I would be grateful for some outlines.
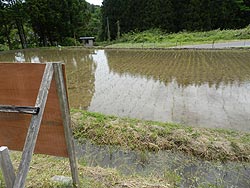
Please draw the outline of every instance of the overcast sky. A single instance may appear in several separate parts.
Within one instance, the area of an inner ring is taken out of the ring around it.
[[[92,4],[98,5],[102,5],[102,1],[104,0],[85,0],[88,2]]]

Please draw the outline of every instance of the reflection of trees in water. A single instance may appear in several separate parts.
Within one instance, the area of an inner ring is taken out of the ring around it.
[[[71,107],[83,109],[87,109],[89,106],[95,91],[94,82],[95,84],[95,73],[96,65],[94,64],[92,59],[89,54],[79,59],[73,59],[73,61],[71,64],[67,64],[68,87],[69,89],[69,98]]]
[[[96,68],[94,63],[90,54],[94,51],[71,49],[64,50],[52,49],[38,49],[36,50],[24,50],[13,52],[2,53],[0,57],[0,61],[5,62],[30,62],[37,63],[56,62],[60,62],[65,63],[66,67],[67,83],[68,91],[70,106],[77,108],[86,108],[89,106],[94,93],[95,71]]]
[[[166,85],[174,80],[178,83],[179,86],[187,86],[192,84],[197,85],[201,85],[207,83],[211,86],[214,85],[217,87],[221,84],[241,83],[250,80],[250,55],[249,51],[245,51],[221,50],[217,51],[189,50],[179,50],[157,51],[139,51],[129,50],[125,51],[111,50],[106,50],[110,70],[119,74],[130,74],[134,76],[140,76],[148,78],[153,78],[154,80],[158,80],[165,83]]]

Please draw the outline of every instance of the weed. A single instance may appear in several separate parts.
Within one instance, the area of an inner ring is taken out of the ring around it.
[[[82,157],[78,159],[78,164],[82,165],[83,166],[87,166],[87,161]]]
[[[193,136],[191,137],[195,139],[201,136],[201,134],[197,131],[193,132],[192,132],[191,136]]]
[[[6,186],[4,182],[4,180],[3,176],[1,172],[1,169],[0,172],[0,188],[2,188]]]
[[[78,117],[79,125],[74,127],[74,137],[80,141],[80,142],[88,140],[96,144],[103,145],[121,146],[122,148],[143,151],[175,150],[178,150],[186,153],[195,155],[211,160],[231,160],[250,161],[250,152],[249,145],[250,141],[248,133],[244,133],[219,129],[210,129],[189,127],[168,123],[163,123],[157,122],[115,117],[116,116],[107,116],[97,113],[78,110],[72,110],[72,116],[74,120],[74,114],[81,113],[85,118]]]
[[[98,167],[88,167],[81,163],[82,159],[78,162],[78,167],[80,183],[80,187],[93,188],[108,188],[113,187],[118,188],[127,187],[124,185],[132,185],[128,187],[134,188],[139,187],[154,187],[147,185],[156,185],[155,187],[166,187],[163,185],[168,185],[170,184],[167,179],[172,179],[171,177],[169,178],[166,176],[166,181],[161,178],[153,177],[151,178],[139,176],[128,176],[122,175],[114,169],[105,169]],[[71,188],[72,186],[68,184],[60,183],[52,181],[51,178],[56,175],[65,176],[70,177],[70,172],[69,163],[68,159],[42,155],[34,155],[31,163],[31,167],[29,171],[25,187],[29,188],[33,187],[40,188]],[[20,161],[21,156],[21,152],[11,152],[10,155],[15,169],[17,168]],[[2,175],[0,170],[0,188],[4,188],[5,186]],[[142,156],[142,160],[147,160],[144,156],[145,152]]]
[[[246,39],[250,39],[250,26],[243,29],[233,30],[221,30],[219,29],[210,31],[202,32],[182,32],[169,34],[165,33],[158,29],[156,29],[140,32],[132,32],[124,34],[119,40],[113,42],[113,44],[109,47],[117,47],[126,48],[130,47],[135,48],[158,48],[175,46],[182,45],[193,44],[210,43],[214,43],[219,41],[238,40]]]
[[[181,177],[175,172],[173,171],[165,170],[164,174],[164,178],[171,184],[176,185],[174,186],[179,187],[181,181]]]

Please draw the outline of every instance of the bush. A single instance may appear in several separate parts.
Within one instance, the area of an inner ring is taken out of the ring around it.
[[[0,51],[5,51],[9,50],[8,46],[4,44],[0,44]]]
[[[122,35],[121,39],[118,41],[123,42],[132,42],[137,43],[150,42],[148,43],[160,42],[164,39],[164,35],[167,35],[159,29],[149,29],[151,30],[142,31],[144,32],[133,31]]]
[[[80,45],[80,42],[75,40],[74,38],[73,38],[68,37],[64,38],[63,42],[60,44],[63,46],[75,46]]]
[[[192,32],[184,31],[177,33],[165,33],[159,29],[153,29],[141,32],[137,31],[133,31],[122,35],[122,37],[118,40],[116,42],[142,43],[162,43],[160,42],[171,43],[182,42],[187,43],[198,42],[202,42],[230,40],[245,39],[250,39],[250,24],[249,26],[243,29],[233,30],[222,30],[220,29],[209,31]]]
[[[250,39],[250,25],[248,26],[244,29],[240,30],[240,32],[236,34],[237,38],[242,39]]]

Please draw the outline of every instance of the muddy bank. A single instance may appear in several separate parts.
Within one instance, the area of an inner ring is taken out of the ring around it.
[[[227,161],[229,162],[213,161],[206,161],[193,156],[186,155],[181,152],[175,152],[167,150],[155,152],[125,150],[114,146],[98,146],[87,141],[83,144],[76,143],[77,153],[78,158],[87,165],[93,167],[111,168],[116,170],[120,173],[127,176],[134,175],[138,175],[144,177],[155,177],[167,179],[169,184],[179,188],[196,187],[200,188],[203,187],[210,187],[213,185],[216,187],[250,187],[250,163]]]
[[[250,162],[250,134],[243,132],[219,129],[209,129],[203,128],[185,127],[181,125],[149,121],[145,121],[133,119],[120,118],[113,116],[107,116],[100,114],[77,110],[71,110],[72,118],[74,129],[74,137],[80,141],[92,140],[93,143],[101,145],[114,145],[133,150],[146,151],[152,151],[169,150],[180,151],[190,155],[196,156],[200,158],[208,160],[235,161],[241,161]]]

